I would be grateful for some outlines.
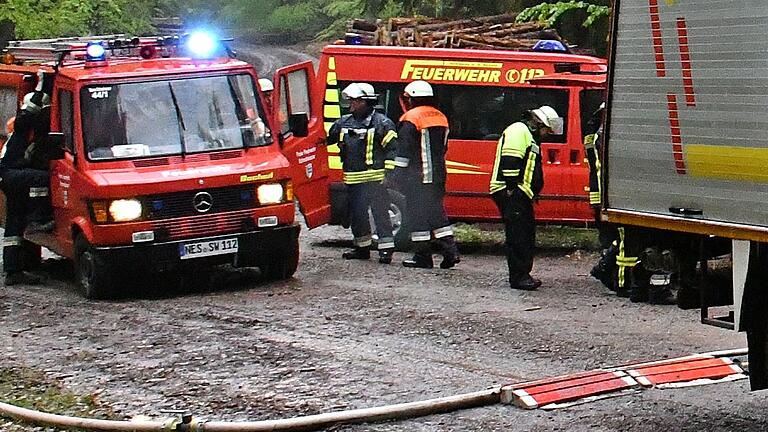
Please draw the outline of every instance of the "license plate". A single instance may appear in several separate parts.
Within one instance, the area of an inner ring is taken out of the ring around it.
[[[223,239],[199,242],[182,244],[179,245],[180,253],[180,259],[189,259],[201,257],[213,256],[226,254],[230,254],[238,252],[238,238],[229,238],[227,239]]]

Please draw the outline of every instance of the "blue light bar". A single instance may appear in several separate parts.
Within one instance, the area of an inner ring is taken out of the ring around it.
[[[538,40],[532,49],[533,51],[552,52],[568,52],[568,48],[561,42],[556,40]]]
[[[106,60],[106,51],[104,47],[101,42],[88,42],[86,46],[86,62],[98,62]]]
[[[219,47],[218,39],[210,33],[202,31],[198,31],[190,34],[186,42],[186,48],[193,58],[212,58]]]

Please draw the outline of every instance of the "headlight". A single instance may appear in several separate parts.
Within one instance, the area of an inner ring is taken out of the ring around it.
[[[109,213],[113,221],[118,222],[125,222],[137,220],[142,217],[142,205],[137,199],[123,199],[112,201],[109,206]]]
[[[282,184],[273,183],[275,184],[265,184],[258,186],[257,191],[258,200],[260,204],[277,204],[281,202],[283,198],[284,192]]]

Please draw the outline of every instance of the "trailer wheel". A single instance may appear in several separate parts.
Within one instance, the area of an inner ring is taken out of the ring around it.
[[[75,255],[74,260],[76,282],[82,294],[88,299],[105,299],[110,298],[115,295],[114,281],[109,266],[95,254],[93,248],[87,240],[82,234],[78,234],[74,246]]]
[[[266,258],[266,262],[261,267],[262,273],[267,280],[281,280],[291,278],[297,269],[299,258],[299,241],[296,237],[295,239],[290,240],[290,244],[283,249],[274,251]]]

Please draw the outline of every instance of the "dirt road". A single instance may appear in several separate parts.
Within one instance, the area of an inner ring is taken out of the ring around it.
[[[470,255],[454,270],[414,270],[368,262],[347,262],[339,258],[342,249],[334,239],[348,237],[343,230],[328,227],[302,232],[301,268],[292,280],[267,284],[255,277],[222,270],[214,278],[213,288],[196,293],[109,302],[87,302],[77,295],[70,280],[52,282],[44,287],[1,287],[0,343],[4,352],[0,367],[24,365],[44,372],[79,394],[94,394],[118,416],[159,415],[160,409],[188,408],[197,416],[219,420],[271,419],[418,400],[484,389],[488,386],[646,359],[658,359],[690,353],[744,346],[744,336],[697,324],[697,312],[668,307],[632,304],[611,295],[586,274],[595,256],[577,251],[566,255],[544,253],[537,258],[536,271],[545,284],[539,292],[523,293],[506,289],[502,256]],[[366,431],[472,431],[511,430],[626,431],[689,430],[694,431],[765,430],[765,395],[748,393],[746,382],[683,390],[649,391],[637,395],[601,401],[556,412],[525,411],[509,406],[493,406],[395,423],[338,427],[333,430]]]

